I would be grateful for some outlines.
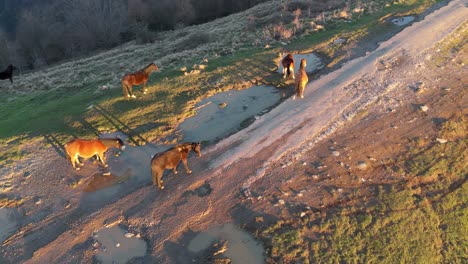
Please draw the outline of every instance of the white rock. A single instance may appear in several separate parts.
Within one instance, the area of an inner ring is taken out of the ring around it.
[[[301,212],[300,216],[301,218],[305,216],[307,214],[305,212]]]
[[[448,140],[446,139],[440,138],[436,138],[436,142],[437,141],[442,144],[444,144],[448,142]]]
[[[116,247],[120,247],[120,243],[118,243],[117,242]]]
[[[357,168],[360,170],[366,170],[367,168],[367,164],[365,162],[361,161],[359,162],[358,163]]]
[[[337,151],[333,151],[332,154],[332,155],[336,157],[340,155],[341,154]]]
[[[425,112],[428,111],[429,108],[425,105],[422,105],[419,107],[421,111]]]
[[[130,233],[125,233],[125,235],[123,235],[127,238],[130,238],[134,236],[134,234]]]
[[[283,199],[279,199],[281,200],[278,200],[278,204],[283,205],[285,204],[285,201]]]

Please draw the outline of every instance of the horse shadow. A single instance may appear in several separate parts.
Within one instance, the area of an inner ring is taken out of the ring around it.
[[[67,159],[67,156],[66,151],[64,147],[64,143],[63,145],[58,138],[52,134],[47,134],[43,135],[45,141],[51,145],[58,154],[60,156],[64,158],[65,159]]]
[[[139,134],[129,127],[116,116],[101,106],[99,105],[95,105],[94,104],[93,109],[97,112],[116,128],[117,130],[121,131],[127,135],[128,136],[128,140],[135,144],[137,146],[145,145],[149,143],[148,141]]]

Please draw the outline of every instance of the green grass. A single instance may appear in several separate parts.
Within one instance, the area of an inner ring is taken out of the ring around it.
[[[61,75],[63,69],[70,68],[63,80],[70,78],[76,83],[70,83],[69,88],[62,82],[58,88],[32,93],[23,97],[16,97],[0,106],[0,139],[4,140],[17,135],[29,135],[34,136],[50,133],[59,133],[65,138],[75,136],[90,137],[95,136],[95,131],[115,131],[120,129],[94,110],[86,109],[91,104],[99,105],[128,127],[127,131],[139,133],[149,140],[154,140],[169,133],[180,122],[194,113],[191,109],[195,102],[213,93],[233,89],[240,89],[248,87],[253,79],[282,88],[288,85],[282,81],[278,81],[273,72],[278,55],[285,47],[277,44],[268,49],[256,48],[249,45],[242,46],[231,55],[208,59],[207,67],[201,74],[184,76],[179,68],[186,65],[189,71],[192,65],[201,63],[200,58],[167,58],[170,67],[164,67],[161,72],[153,73],[148,84],[149,94],[145,96],[140,95],[141,87],[135,88],[139,97],[135,100],[125,100],[121,95],[120,85],[115,83],[113,89],[95,93],[98,86],[106,84],[105,80],[123,69],[124,62],[112,68],[112,75],[108,63],[115,63],[119,60],[111,56],[120,57],[133,56],[139,58],[133,64],[141,65],[146,50],[115,49],[97,56],[95,61],[84,59],[55,68],[45,70],[42,79],[39,72],[30,80],[36,80],[44,87],[55,87],[47,82],[49,76]],[[352,43],[356,43],[373,32],[385,31],[389,25],[380,22],[383,17],[390,13],[405,13],[427,7],[435,1],[404,1],[403,4],[393,5],[373,13],[364,15],[350,23],[338,22],[328,22],[326,30],[295,39],[285,48],[289,50],[307,51],[316,50],[327,56],[331,66],[338,64],[344,60],[344,50],[353,47],[331,47],[327,45],[336,36],[346,36]],[[154,52],[158,54],[172,48],[159,45]],[[85,120],[90,126],[79,126],[77,130],[77,121]],[[28,88],[34,87],[35,83],[27,81]],[[84,85],[80,88],[81,78]]]

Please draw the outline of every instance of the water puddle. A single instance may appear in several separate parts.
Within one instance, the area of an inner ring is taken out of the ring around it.
[[[294,66],[294,70],[296,74],[299,70],[300,64],[301,59],[306,59],[307,63],[306,70],[306,72],[310,73],[323,68],[324,66],[321,60],[318,56],[313,53],[309,53],[305,54],[293,54],[294,62],[295,62]],[[283,68],[281,64],[281,61],[279,61],[278,69],[278,73],[282,73]]]
[[[19,214],[17,209],[13,208],[0,208],[0,244],[4,241],[9,237],[15,233],[18,228],[20,218],[21,218]]]
[[[244,90],[236,90],[219,93],[203,100],[194,106],[198,110],[196,115],[187,119],[177,127],[183,136],[183,141],[211,141],[220,139],[240,129],[242,122],[277,104],[281,98],[281,94],[274,87],[266,86],[255,86]]]
[[[147,245],[145,241],[136,237],[132,234],[124,231],[123,229],[116,225],[110,227],[106,227],[99,230],[94,234],[94,238],[99,242],[99,245],[95,243],[94,246],[98,248],[98,252],[96,256],[99,261],[104,264],[122,263],[127,263],[131,258],[145,256],[147,249]]]
[[[399,26],[403,26],[408,24],[414,20],[416,18],[412,16],[406,16],[404,17],[397,17],[393,18],[390,20],[392,24]]]
[[[228,223],[223,225],[211,228],[204,232],[198,234],[189,242],[188,247],[189,251],[197,253],[207,249],[214,243],[218,241],[227,241],[227,249],[221,254],[230,259],[232,264],[243,264],[247,263],[252,264],[263,264],[264,262],[263,252],[264,252],[262,245],[253,239],[249,234],[235,226],[233,223]]]

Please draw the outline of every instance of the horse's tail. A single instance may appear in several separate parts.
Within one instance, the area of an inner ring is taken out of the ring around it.
[[[70,158],[72,157],[72,156],[69,149],[70,145],[70,144],[74,142],[74,140],[71,140],[65,144],[64,143],[64,147],[65,151]]]

